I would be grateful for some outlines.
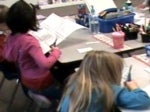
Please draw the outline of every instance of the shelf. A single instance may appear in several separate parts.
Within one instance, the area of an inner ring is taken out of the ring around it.
[[[46,9],[53,8],[62,7],[74,5],[84,4],[86,2],[82,1],[74,1],[72,2],[68,2],[62,3],[50,4],[42,5],[41,4],[40,9]]]

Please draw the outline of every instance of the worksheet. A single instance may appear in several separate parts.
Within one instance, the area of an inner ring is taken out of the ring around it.
[[[37,32],[33,31],[29,31],[30,34],[34,36],[40,41],[41,45],[42,48],[44,53],[48,52],[50,49],[49,45],[50,47],[54,42],[57,45],[67,38],[70,34],[79,29],[85,28],[87,28],[83,26],[78,24],[74,21],[71,21],[73,20],[66,17],[61,17],[53,13],[46,18],[46,19],[41,22],[39,26],[40,28]]]

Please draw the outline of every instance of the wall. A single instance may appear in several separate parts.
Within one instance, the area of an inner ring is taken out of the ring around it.
[[[17,1],[19,0],[0,0],[0,4],[4,4],[5,5],[10,6]],[[26,2],[31,3],[35,5],[39,4],[38,3],[38,0],[25,0]]]

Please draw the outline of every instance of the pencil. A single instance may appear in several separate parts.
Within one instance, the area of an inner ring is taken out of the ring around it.
[[[127,81],[131,81],[132,80],[131,75],[132,65],[130,65],[129,72],[128,71]]]
[[[57,41],[57,37],[54,42],[50,47],[56,47]]]

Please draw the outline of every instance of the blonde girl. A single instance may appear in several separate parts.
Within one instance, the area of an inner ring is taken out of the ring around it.
[[[127,82],[126,84],[127,88],[123,87],[120,86],[122,72],[123,66],[123,59],[117,55],[104,51],[92,51],[88,53],[87,53],[84,58],[80,66],[78,71],[70,77],[66,86],[62,99],[58,108],[59,112],[116,112],[115,107],[114,109],[115,106],[132,109],[144,109],[149,107],[150,105],[150,100],[146,93],[140,89],[138,88],[137,84],[133,81]]]

